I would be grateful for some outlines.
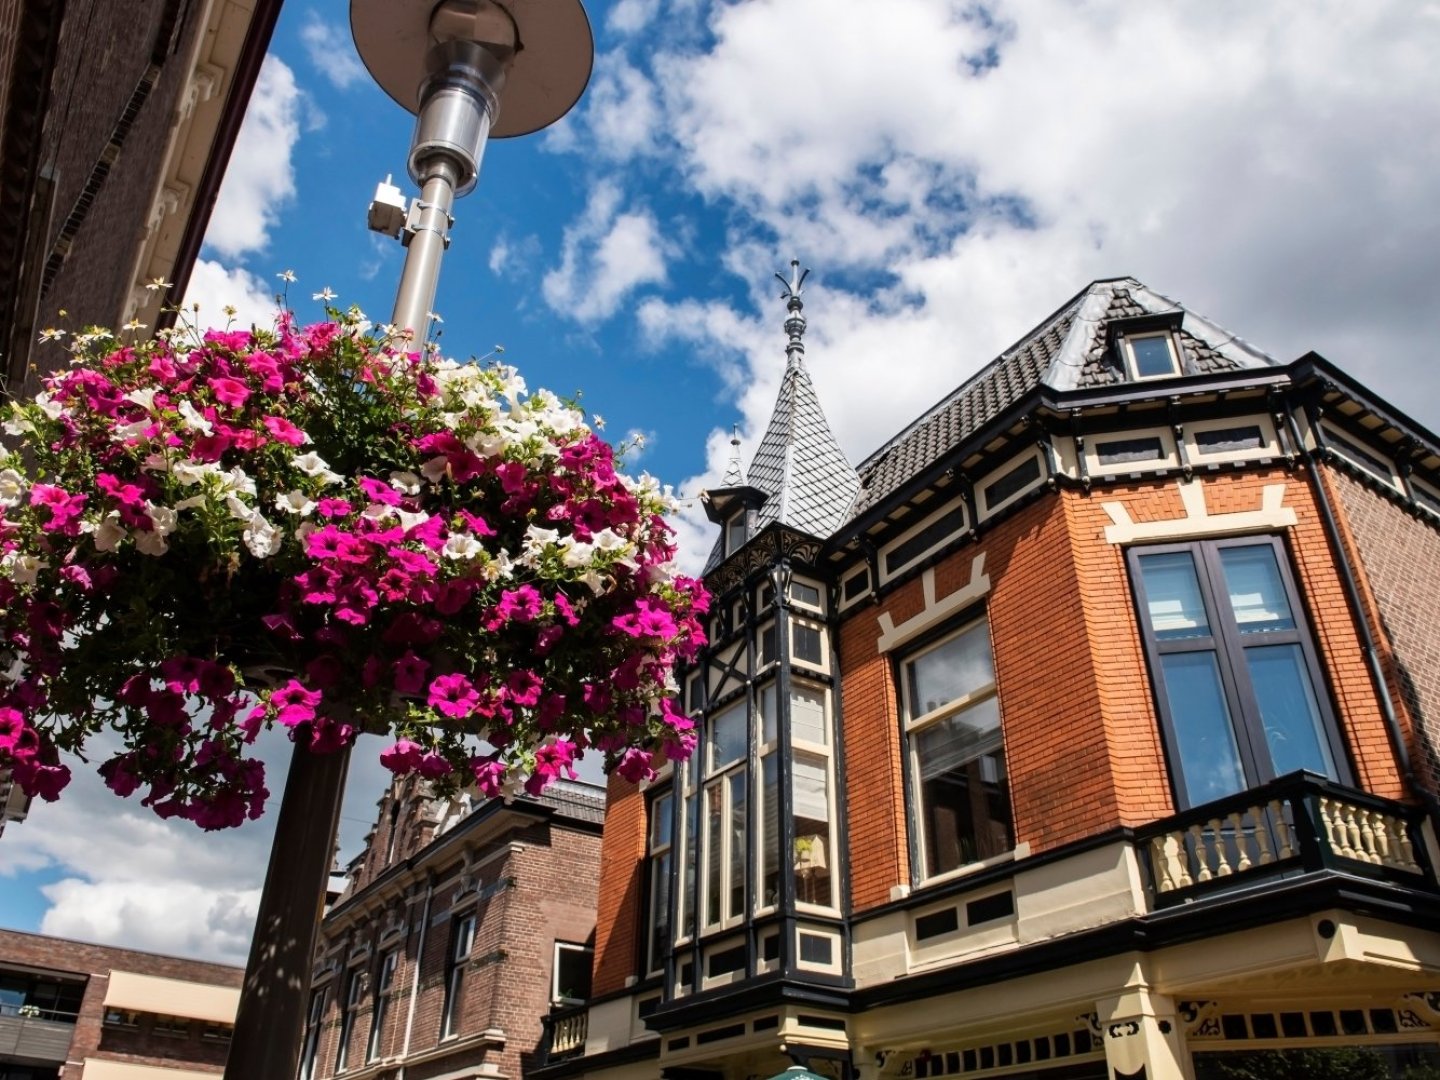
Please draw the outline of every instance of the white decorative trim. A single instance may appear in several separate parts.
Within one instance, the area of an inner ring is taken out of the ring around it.
[[[1100,504],[1113,523],[1105,529],[1105,540],[1112,545],[1144,541],[1189,539],[1203,536],[1273,530],[1296,525],[1298,519],[1293,509],[1284,506],[1285,482],[1269,484],[1263,488],[1259,510],[1211,514],[1206,506],[1203,487],[1198,481],[1181,481],[1177,483],[1186,516],[1160,521],[1134,523],[1122,502],[1107,502]]]
[[[936,599],[935,568],[926,569],[921,579],[925,604],[923,610],[897,627],[889,613],[881,613],[877,619],[881,632],[877,642],[877,650],[882,653],[891,651],[941,623],[952,615],[987,595],[991,587],[990,577],[984,573],[985,552],[981,552],[974,557],[971,564],[971,575],[967,584],[942,599]]]

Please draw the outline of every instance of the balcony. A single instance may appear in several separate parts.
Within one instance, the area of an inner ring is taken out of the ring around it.
[[[75,1032],[76,1015],[41,1009],[35,1010],[33,1014],[26,1013],[22,1010],[8,1009],[0,1012],[0,1061],[10,1058],[53,1063],[64,1063]]]
[[[1209,894],[1243,888],[1274,879],[1330,870],[1432,892],[1436,891],[1434,868],[1430,866],[1422,833],[1422,809],[1336,785],[1320,776],[1302,772],[1283,777],[1269,784],[1171,817],[1137,832],[1137,840],[1148,868],[1156,906],[1162,908],[1185,903]]]
[[[588,1030],[589,1006],[583,1004],[552,1009],[549,1015],[544,1018],[546,1052],[544,1060],[547,1064],[584,1053]]]

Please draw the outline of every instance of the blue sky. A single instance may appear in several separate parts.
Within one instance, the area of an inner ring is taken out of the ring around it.
[[[450,355],[484,354],[499,342],[532,384],[582,396],[614,440],[643,432],[647,446],[635,461],[689,497],[724,473],[731,424],[740,423],[745,460],[763,431],[784,362],[783,308],[773,276],[794,255],[814,270],[807,288],[808,364],[839,440],[855,463],[1094,278],[1131,274],[1285,361],[1315,348],[1433,429],[1440,426],[1440,390],[1429,360],[1440,329],[1440,5],[1432,0],[1186,0],[1162,5],[1113,0],[972,3],[965,0],[589,0],[598,51],[593,81],[576,111],[547,133],[490,144],[476,192],[461,202],[437,302]],[[402,249],[365,229],[365,207],[387,172],[402,186],[412,120],[373,85],[352,50],[345,0],[288,0],[190,289],[206,323],[234,302],[244,321],[267,318],[279,270],[298,274],[289,298],[303,319],[320,315],[310,295],[327,286],[380,322],[389,317]],[[264,826],[217,838],[154,820],[85,780],[57,805],[41,807],[0,841],[0,924],[240,962],[270,839]],[[360,748],[345,814],[344,853],[355,852],[383,783],[370,745]],[[709,530],[692,501],[679,523],[692,557],[708,546]],[[271,789],[280,790],[285,746],[273,746]]]

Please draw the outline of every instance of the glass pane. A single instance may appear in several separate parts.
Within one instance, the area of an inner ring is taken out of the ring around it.
[[[999,719],[998,699],[991,697],[960,713],[925,727],[914,739],[919,765],[926,873],[932,876],[1009,851],[1013,846],[1009,796]]]
[[[739,770],[729,776],[730,821],[731,825],[729,871],[729,900],[726,913],[728,918],[744,914],[746,842],[746,772]]]
[[[798,752],[794,756],[793,794],[795,829],[794,856],[793,864],[796,876],[796,894],[799,901],[828,906],[832,904],[830,858],[828,761],[822,756]]]
[[[773,621],[762,627],[760,635],[760,662],[762,666],[775,661],[778,657],[778,639],[776,629],[776,625]]]
[[[1139,564],[1144,583],[1148,616],[1156,638],[1162,641],[1195,637],[1209,636],[1210,631],[1192,555],[1184,551],[1140,556]]]
[[[1222,548],[1220,555],[1230,599],[1240,631],[1246,633],[1295,629],[1295,623],[1276,561],[1274,549],[1268,545]]]
[[[1168,336],[1157,335],[1131,338],[1128,342],[1134,361],[1137,376],[1143,378],[1163,376],[1175,373],[1175,363]]]
[[[651,925],[649,971],[661,969],[666,952],[670,949],[670,920],[672,865],[671,853],[667,852],[652,860],[651,889]]]
[[[774,742],[777,738],[778,726],[778,684],[772,681],[761,689],[759,701],[762,724],[762,744],[768,744]]]
[[[805,624],[796,623],[793,627],[792,641],[795,660],[823,667],[823,638],[819,629]]]
[[[1179,765],[1190,805],[1197,805],[1241,791],[1246,787],[1230,715],[1225,699],[1215,654],[1207,651],[1167,654],[1161,658],[1165,691],[1180,757]]]
[[[994,677],[987,622],[983,620],[971,628],[910,661],[908,665],[911,716],[919,716],[927,714],[954,700],[964,697],[993,683]]]
[[[822,745],[828,745],[828,725],[825,712],[825,695],[821,690],[794,683],[791,692],[790,713],[792,741],[797,740]]]
[[[653,800],[651,804],[651,850],[670,846],[672,839],[673,818],[672,811],[672,796],[668,793]]]
[[[780,876],[780,796],[778,778],[778,755],[773,753],[762,759],[762,772],[763,826],[759,843],[761,851],[761,887],[759,902],[760,907],[774,906],[779,900]]]
[[[796,581],[791,584],[789,591],[790,598],[796,602],[816,608],[821,607],[821,597],[819,589],[807,584]]]
[[[1305,768],[1333,779],[1338,778],[1330,751],[1323,733],[1321,715],[1300,645],[1262,645],[1247,649],[1245,653],[1274,771],[1277,776]]]
[[[717,781],[705,790],[706,815],[705,824],[706,859],[704,925],[708,927],[720,921],[721,870],[723,851],[723,790]]]
[[[709,771],[716,771],[745,756],[747,749],[746,705],[743,700],[710,719]]]
[[[699,845],[698,836],[690,824],[695,821],[697,801],[696,793],[692,792],[684,798],[683,809],[685,817],[682,827],[682,835],[684,846],[684,886],[680,897],[681,919],[681,931],[685,936],[693,935],[695,928],[695,909],[697,901],[695,892]]]
[[[738,550],[746,541],[746,524],[745,517],[743,513],[728,521],[727,526],[727,534],[726,547],[727,553],[732,553]]]

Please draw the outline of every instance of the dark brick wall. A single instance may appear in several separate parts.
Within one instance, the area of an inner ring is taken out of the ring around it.
[[[39,303],[39,327],[60,324],[59,310],[67,310],[63,325],[73,329],[93,324],[115,327],[125,316],[134,257],[146,226],[175,115],[188,78],[187,63],[202,27],[203,5],[182,0],[127,0],[86,5],[83,17],[69,16],[62,29],[40,160],[56,172],[56,201],[46,246],[50,251],[101,160],[137,85],[153,61],[158,61],[159,77],[139,109],[118,153],[86,213],[60,271]],[[63,362],[63,349],[53,345],[32,345],[30,361],[45,370]],[[29,395],[39,387],[36,373],[29,374],[22,392]],[[166,32],[178,15],[175,33]]]
[[[75,1062],[91,1057],[139,1064],[190,1068],[218,1073],[222,1069],[229,1044],[203,1039],[199,1022],[192,1022],[188,1038],[156,1034],[151,1017],[143,1017],[137,1030],[105,1028],[103,1003],[112,970],[239,988],[243,977],[241,968],[4,930],[0,930],[0,969],[10,964],[85,977],[87,984],[68,1059]],[[75,1078],[81,1078],[81,1071],[74,1071]]]
[[[1440,595],[1440,527],[1421,510],[1412,510],[1338,468],[1326,466],[1323,472],[1337,500],[1356,566],[1363,599],[1373,608],[1372,619],[1382,662],[1407,723],[1413,765],[1419,778],[1432,791],[1440,791],[1440,626],[1435,605]]]
[[[342,969],[331,978],[314,1076],[319,1080],[334,1076],[347,974],[358,967],[370,980],[350,1034],[346,1074],[364,1069],[373,1015],[373,984],[383,954],[398,949],[397,967],[374,1068],[383,1073],[405,1061],[407,1079],[422,1080],[484,1065],[516,1078],[536,1060],[543,1040],[543,1019],[550,1007],[555,942],[588,942],[594,937],[600,837],[593,828],[574,828],[560,816],[543,822],[524,812],[471,847],[472,887],[460,890],[466,852],[460,843],[444,860],[416,863],[404,876],[377,881],[388,845],[390,794],[382,800],[362,884],[322,928],[321,955],[339,957]],[[454,1035],[442,1041],[440,1033],[455,920],[472,911],[476,914],[475,940],[462,976]],[[407,800],[407,809],[399,817],[396,860],[420,854],[434,829],[424,821],[425,803]],[[503,1031],[503,1046],[480,1039],[482,1032]]]

